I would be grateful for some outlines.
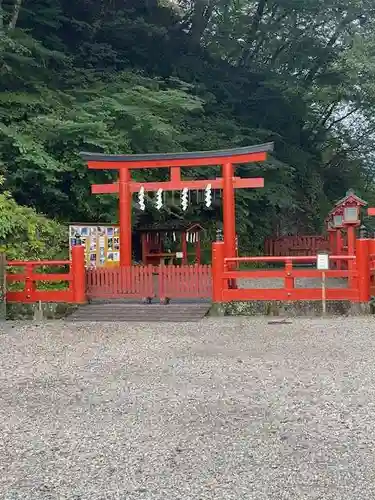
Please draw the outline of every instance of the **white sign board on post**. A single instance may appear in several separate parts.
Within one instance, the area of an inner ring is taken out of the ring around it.
[[[325,252],[321,252],[317,254],[317,269],[323,271],[328,271],[329,269],[329,254]]]
[[[329,270],[329,254],[326,252],[319,252],[317,255],[317,269],[321,271],[322,271],[322,312],[325,317],[326,314],[326,274],[325,272]]]

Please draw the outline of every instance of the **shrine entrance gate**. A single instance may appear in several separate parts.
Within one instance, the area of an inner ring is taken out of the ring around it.
[[[112,299],[117,298],[144,299],[157,297],[162,300],[171,299],[212,298],[212,284],[211,267],[202,265],[160,266],[132,266],[132,193],[158,192],[159,201],[156,208],[162,208],[161,197],[163,191],[179,191],[184,195],[189,190],[218,189],[223,191],[223,224],[225,256],[231,259],[237,255],[234,189],[243,188],[260,188],[264,186],[264,178],[241,178],[235,176],[235,166],[253,162],[264,162],[267,158],[267,153],[273,150],[273,142],[254,146],[223,150],[181,153],[126,155],[110,155],[94,153],[81,153],[82,158],[86,161],[89,169],[100,170],[119,170],[118,181],[112,184],[92,185],[93,194],[119,194],[120,257],[120,268],[87,270],[87,290],[88,298]],[[170,179],[165,181],[139,183],[132,179],[131,170],[155,169],[166,168],[170,170]],[[222,176],[214,179],[183,179],[181,169],[215,165],[221,167]],[[143,198],[140,204],[145,209]]]

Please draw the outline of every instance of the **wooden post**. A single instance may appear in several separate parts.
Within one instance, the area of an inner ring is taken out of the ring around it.
[[[350,256],[355,255],[356,251],[356,237],[355,230],[356,230],[354,225],[349,225],[347,228],[347,254]],[[349,276],[349,287],[352,288],[352,282],[353,278],[352,275],[354,267],[354,264],[352,260],[348,260],[348,267],[349,273],[351,273]]]
[[[370,265],[369,252],[370,240],[364,239],[358,239],[356,243],[356,264],[358,275],[359,301],[365,303],[369,302],[370,298]]]
[[[5,320],[6,318],[6,267],[7,263],[5,253],[0,253],[0,320]]]
[[[188,263],[188,249],[187,238],[187,234],[186,232],[182,232],[181,235],[181,250],[183,254],[182,263],[182,265],[187,265]]]
[[[356,229],[354,225],[349,225],[347,229],[347,239],[348,255],[353,255],[355,254],[356,246]]]
[[[129,168],[119,168],[119,213],[120,235],[120,266],[125,267],[130,267],[132,264],[132,215],[131,196],[130,181],[131,181]]]
[[[287,300],[290,300],[291,294],[293,293],[295,280],[294,281],[293,272],[293,262],[290,258],[285,261],[285,271],[284,286],[287,296]]]
[[[322,273],[322,281],[321,285],[322,289],[322,315],[325,316],[326,316],[327,309],[326,306],[326,274],[324,270]]]
[[[375,239],[373,238],[372,238],[368,240],[369,250],[369,259],[370,279],[370,297],[374,295],[374,291],[375,285],[374,287],[375,275],[374,271],[375,263]]]
[[[336,251],[337,255],[342,255],[343,251],[343,242],[341,230],[340,228],[336,229]],[[338,260],[340,261],[337,261],[337,269],[342,269],[342,261]]]
[[[149,246],[147,242],[147,239],[149,239],[149,237],[148,233],[142,233],[141,235],[142,261],[143,265],[147,265],[147,255],[149,252]]]
[[[83,304],[87,302],[86,293],[86,280],[85,261],[85,257],[84,246],[80,245],[75,245],[77,246],[72,247],[72,259],[71,270],[73,278],[72,284],[73,288],[73,302],[77,304]]]
[[[33,281],[32,277],[34,269],[34,264],[26,261],[25,266],[25,289],[24,287],[27,302],[33,302],[34,300],[34,293],[36,290],[35,282]]]
[[[201,263],[201,243],[199,234],[198,233],[198,238],[196,242],[196,246],[195,250],[196,254],[196,263],[200,265]]]
[[[236,257],[239,257],[239,249],[238,240],[238,236],[236,233]],[[237,262],[235,267],[238,271],[240,268],[240,264],[241,263]]]
[[[329,251],[331,255],[335,255],[336,253],[336,243],[335,232],[337,232],[333,229],[329,229],[328,232]]]
[[[372,254],[375,258],[375,239],[373,238],[372,238],[368,240],[369,244],[369,255],[372,256]]]
[[[212,298],[214,303],[222,302],[223,281],[222,276],[224,269],[225,246],[224,242],[219,241],[212,244],[212,288],[213,294]]]

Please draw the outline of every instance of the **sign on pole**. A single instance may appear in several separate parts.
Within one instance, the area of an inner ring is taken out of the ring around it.
[[[317,269],[321,271],[325,271],[329,270],[329,254],[326,252],[319,252],[317,255]]]
[[[319,252],[317,255],[317,269],[321,271],[322,271],[322,311],[323,315],[326,315],[326,273],[329,269],[329,256],[328,252]]]

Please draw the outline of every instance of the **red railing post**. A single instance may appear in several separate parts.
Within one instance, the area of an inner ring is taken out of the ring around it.
[[[368,240],[369,250],[369,257],[370,277],[370,297],[375,295],[374,291],[375,289],[375,285],[374,280],[375,276],[374,272],[375,262],[375,239],[370,239]]]
[[[284,287],[288,298],[289,300],[291,296],[294,288],[293,265],[293,261],[289,259],[285,261],[285,272]]]
[[[73,302],[78,304],[82,304],[87,302],[86,294],[85,265],[85,248],[81,245],[77,245],[72,248],[72,261],[71,268],[72,278],[73,298]]]
[[[343,239],[341,231],[341,229],[336,229],[336,254],[340,256],[343,254]],[[343,264],[341,260],[338,260],[337,263],[337,269],[340,270],[343,268]]]
[[[368,240],[369,248],[369,253],[370,257],[372,254],[375,258],[375,239],[370,239]]]
[[[356,264],[358,276],[358,297],[359,302],[368,302],[370,299],[370,270],[369,247],[369,240],[365,239],[358,239],[356,242]]]
[[[224,271],[224,259],[225,251],[224,242],[214,242],[212,245],[212,296],[213,302],[222,302],[223,280],[222,275]]]
[[[347,254],[350,256],[355,255],[356,251],[356,231],[355,226],[351,225],[350,224],[347,228]],[[350,276],[353,274],[354,266],[354,262],[353,260],[349,260],[347,264],[348,264],[348,269],[350,273],[349,278],[349,283],[351,278]]]
[[[34,269],[34,265],[31,263],[26,263],[25,266],[24,270],[25,276],[25,285],[24,290],[26,302],[33,302],[34,300],[34,293],[36,290],[36,286],[34,280],[33,281],[32,276]]]
[[[336,233],[335,229],[328,229],[328,248],[330,255],[332,255],[336,254]],[[337,269],[337,263],[335,262],[333,262],[335,268],[336,267]]]

